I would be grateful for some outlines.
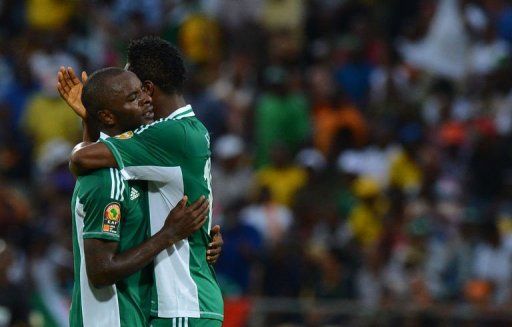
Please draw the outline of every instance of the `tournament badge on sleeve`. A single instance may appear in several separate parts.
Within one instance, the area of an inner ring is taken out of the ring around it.
[[[128,139],[132,137],[133,137],[134,133],[132,131],[128,131],[128,132],[123,133],[115,136],[116,139],[122,139],[120,140]]]
[[[102,230],[109,233],[118,234],[118,228],[121,217],[121,209],[119,203],[114,202],[107,205],[104,212],[103,226]]]

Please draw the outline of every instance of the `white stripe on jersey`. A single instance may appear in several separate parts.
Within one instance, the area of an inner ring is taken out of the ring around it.
[[[191,117],[195,116],[194,112],[189,112],[189,113],[177,116],[174,118],[173,119],[179,120],[183,118],[190,117]]]
[[[110,197],[113,199],[114,199],[115,193],[115,186],[114,169],[112,168],[110,168],[111,184],[111,193]]]
[[[122,201],[124,200],[124,193],[125,187],[124,183],[123,178],[119,170],[116,170],[117,175],[119,180],[121,189],[120,192],[120,196],[119,200]]]
[[[120,185],[121,183],[117,169],[115,174],[116,184],[116,195],[115,199],[118,200],[120,200],[120,195],[121,185]]]
[[[173,119],[180,119],[182,118],[195,116],[195,114],[193,111],[184,115],[183,114],[183,113],[192,109],[191,105],[187,105],[178,109],[172,113],[168,117],[159,119],[151,123],[138,128],[133,132],[136,134],[140,134],[144,131],[148,129],[148,128],[157,124],[163,121],[165,121]]]
[[[192,110],[192,108],[190,104],[184,106],[180,108],[179,108],[169,115],[166,119],[173,119],[178,116],[189,110]]]
[[[85,213],[79,198],[77,198],[74,212],[74,216],[76,227],[76,236],[80,252],[80,280],[78,281],[80,285],[80,293],[83,327],[96,327],[100,326],[109,327],[120,327],[120,311],[117,293],[116,285],[109,286],[100,288],[96,288],[91,285],[87,277],[84,249],[83,233]]]
[[[124,200],[124,189],[125,191],[124,179],[121,173],[118,169],[112,168],[110,168],[111,182],[111,198],[115,200],[122,201]]]

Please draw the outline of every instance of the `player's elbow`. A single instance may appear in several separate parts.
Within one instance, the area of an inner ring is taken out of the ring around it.
[[[79,175],[81,171],[82,172],[86,170],[86,162],[85,157],[82,152],[83,152],[83,149],[79,146],[81,145],[77,145],[73,150],[70,156],[70,161],[69,165],[70,169],[75,175]]]
[[[113,285],[117,280],[118,272],[115,264],[114,257],[117,250],[117,242],[105,242],[104,240],[96,239],[84,239],[84,250],[86,274],[90,284],[97,288]]]
[[[89,279],[92,285],[96,288],[100,288],[110,286],[114,284],[114,283],[102,278],[91,278]]]
[[[78,176],[79,176],[79,169],[75,166],[71,160],[69,160],[69,164],[68,166],[70,171],[75,177]]]
[[[115,281],[109,277],[109,274],[107,270],[96,267],[97,268],[91,268],[87,267],[87,276],[90,283],[96,288],[100,288],[109,286],[114,285]]]
[[[102,258],[101,259],[91,260],[86,256],[86,261],[85,261],[87,277],[89,281],[94,287],[99,288],[113,285],[115,283],[115,279],[113,279],[113,274],[110,267],[109,261]]]
[[[83,164],[83,159],[81,155],[79,145],[73,149],[73,150],[70,157],[70,164],[76,166],[84,165]]]

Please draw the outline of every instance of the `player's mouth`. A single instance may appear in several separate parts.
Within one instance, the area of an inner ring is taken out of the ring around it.
[[[145,120],[152,120],[154,117],[153,105],[149,105],[145,111],[144,110],[143,116]]]

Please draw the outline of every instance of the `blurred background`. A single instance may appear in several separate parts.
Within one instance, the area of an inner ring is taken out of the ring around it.
[[[68,155],[81,136],[81,123],[55,92],[56,72],[61,64],[90,72],[106,66],[124,66],[128,40],[153,33],[178,45],[186,56],[189,76],[186,98],[211,133],[213,155],[214,221],[222,226],[225,245],[215,270],[226,300],[226,326],[340,326],[507,325],[512,323],[512,1],[500,0],[115,0],[0,0],[0,326],[66,326],[73,282],[70,203],[74,180],[67,168]]]

